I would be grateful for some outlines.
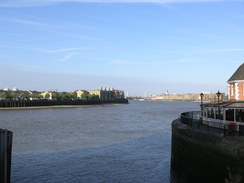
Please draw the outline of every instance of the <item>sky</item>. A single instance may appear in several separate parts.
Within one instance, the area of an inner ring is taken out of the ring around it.
[[[140,96],[166,93],[200,93],[204,91],[219,92],[227,92],[227,81],[235,71],[244,61],[244,0],[106,0],[0,0],[0,88],[11,88],[16,87],[23,90],[28,89],[42,91],[48,90],[69,91],[80,89],[97,89],[101,87],[110,87],[123,90],[133,96]]]

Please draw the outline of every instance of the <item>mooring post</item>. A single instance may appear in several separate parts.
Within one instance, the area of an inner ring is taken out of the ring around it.
[[[0,129],[0,182],[3,183],[10,183],[11,169],[11,164],[12,146],[12,132],[7,130],[4,130]]]

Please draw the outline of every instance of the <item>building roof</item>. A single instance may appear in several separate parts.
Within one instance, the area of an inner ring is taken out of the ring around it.
[[[237,70],[235,72],[230,78],[228,81],[228,83],[232,82],[233,81],[240,80],[244,80],[244,63],[242,64],[241,64]]]
[[[205,107],[215,108],[219,107],[222,108],[237,109],[244,109],[244,102],[242,101],[223,101],[222,103],[222,101],[218,103],[216,102],[210,103],[206,103],[202,105]]]

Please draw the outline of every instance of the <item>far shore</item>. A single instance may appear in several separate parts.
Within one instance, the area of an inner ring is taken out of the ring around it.
[[[62,105],[46,106],[39,106],[23,107],[0,107],[0,111],[3,110],[28,110],[45,109],[57,109],[74,108],[81,108],[98,107],[105,107],[121,105],[123,104],[91,104],[89,105]]]

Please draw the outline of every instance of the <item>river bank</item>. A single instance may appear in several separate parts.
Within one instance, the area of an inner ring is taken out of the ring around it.
[[[40,106],[24,107],[2,107],[1,106],[0,111],[3,110],[28,110],[45,109],[57,109],[74,108],[81,108],[98,107],[108,107],[113,106],[122,105],[122,103],[118,104],[99,104],[83,105],[63,105],[47,106]]]
[[[0,100],[0,110],[3,109],[8,109],[6,110],[13,109],[29,109],[56,108],[63,108],[89,106],[99,105],[112,104],[128,104],[128,99],[120,98],[122,99],[108,100],[104,101],[100,99],[94,99],[82,100],[78,99],[72,100],[73,99],[65,100]]]

